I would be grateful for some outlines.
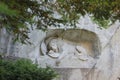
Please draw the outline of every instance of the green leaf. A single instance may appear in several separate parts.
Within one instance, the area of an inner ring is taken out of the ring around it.
[[[2,14],[10,16],[17,16],[18,14],[18,12],[14,10],[10,9],[9,9],[7,5],[1,2],[0,5],[0,14]]]

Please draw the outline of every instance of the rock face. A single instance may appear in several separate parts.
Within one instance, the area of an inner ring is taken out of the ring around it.
[[[85,30],[75,29],[69,29],[65,31],[66,30],[60,29],[55,29],[53,30],[48,30],[47,34],[46,35],[47,37],[42,41],[45,41],[41,43],[41,46],[40,51],[41,51],[43,55],[44,53],[43,57],[46,56],[48,57],[49,61],[43,64],[46,64],[51,66],[56,68],[60,67],[58,68],[92,68],[96,62],[100,54],[100,45],[99,47],[100,43],[98,37],[93,33]],[[43,44],[47,46],[43,48],[42,49]],[[40,61],[42,61],[41,59]],[[50,61],[52,62],[49,62]],[[51,64],[52,63],[54,64]]]
[[[57,28],[58,27],[49,29],[45,32],[38,30],[31,31],[30,35],[29,33],[30,41],[33,43],[30,45],[24,45],[19,43],[15,44],[11,41],[12,37],[7,34],[4,30],[1,31],[0,38],[0,53],[8,53],[5,55],[13,55],[17,57],[29,58],[29,59],[33,60],[33,62],[37,63],[41,66],[43,67],[50,66],[54,68],[60,75],[56,80],[119,80],[120,76],[120,28],[120,24],[117,22],[109,28],[108,29],[104,29],[96,28],[99,26],[94,25],[89,22],[86,22],[83,20],[81,20],[85,22],[81,22],[83,24],[78,24],[78,27],[75,29],[69,28],[69,27],[64,30],[65,27]]]
[[[12,53],[14,52],[16,47],[15,46],[14,42],[12,41],[13,37],[14,36],[10,35],[9,34],[4,28],[0,30],[0,54],[8,56],[6,55],[14,55]]]

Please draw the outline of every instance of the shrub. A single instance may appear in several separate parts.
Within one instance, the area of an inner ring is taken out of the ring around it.
[[[38,67],[38,66],[37,64],[33,64],[32,61],[25,59],[20,59],[15,61],[11,61],[5,60],[0,59],[0,80],[51,80],[57,76],[57,74],[53,69],[49,67],[45,68]]]

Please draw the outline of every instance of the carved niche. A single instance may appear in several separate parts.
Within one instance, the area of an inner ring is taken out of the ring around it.
[[[99,38],[92,32],[86,30],[78,29],[70,29],[66,30],[60,29],[51,29],[53,30],[48,30],[46,34],[46,38],[42,41],[41,46],[41,55],[45,56],[46,54],[49,58],[49,59],[54,61],[55,62],[54,66],[65,67],[74,67],[78,66],[79,67],[83,67],[87,66],[88,67],[92,67],[94,63],[95,65],[96,58],[97,60],[100,54],[100,45]]]

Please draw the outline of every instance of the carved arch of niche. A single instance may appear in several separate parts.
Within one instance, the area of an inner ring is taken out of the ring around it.
[[[45,43],[40,45],[43,46],[44,46],[44,51],[41,46],[41,51],[42,55],[46,55],[47,54],[49,50],[49,45],[48,47],[49,42],[53,39],[61,38],[61,39],[69,41],[67,42],[72,42],[74,44],[82,46],[86,49],[88,55],[94,58],[98,58],[101,53],[101,47],[100,42],[98,36],[94,33],[93,32],[82,29],[66,29],[68,30],[60,29],[52,29],[48,30],[46,34],[46,38],[42,41]]]

